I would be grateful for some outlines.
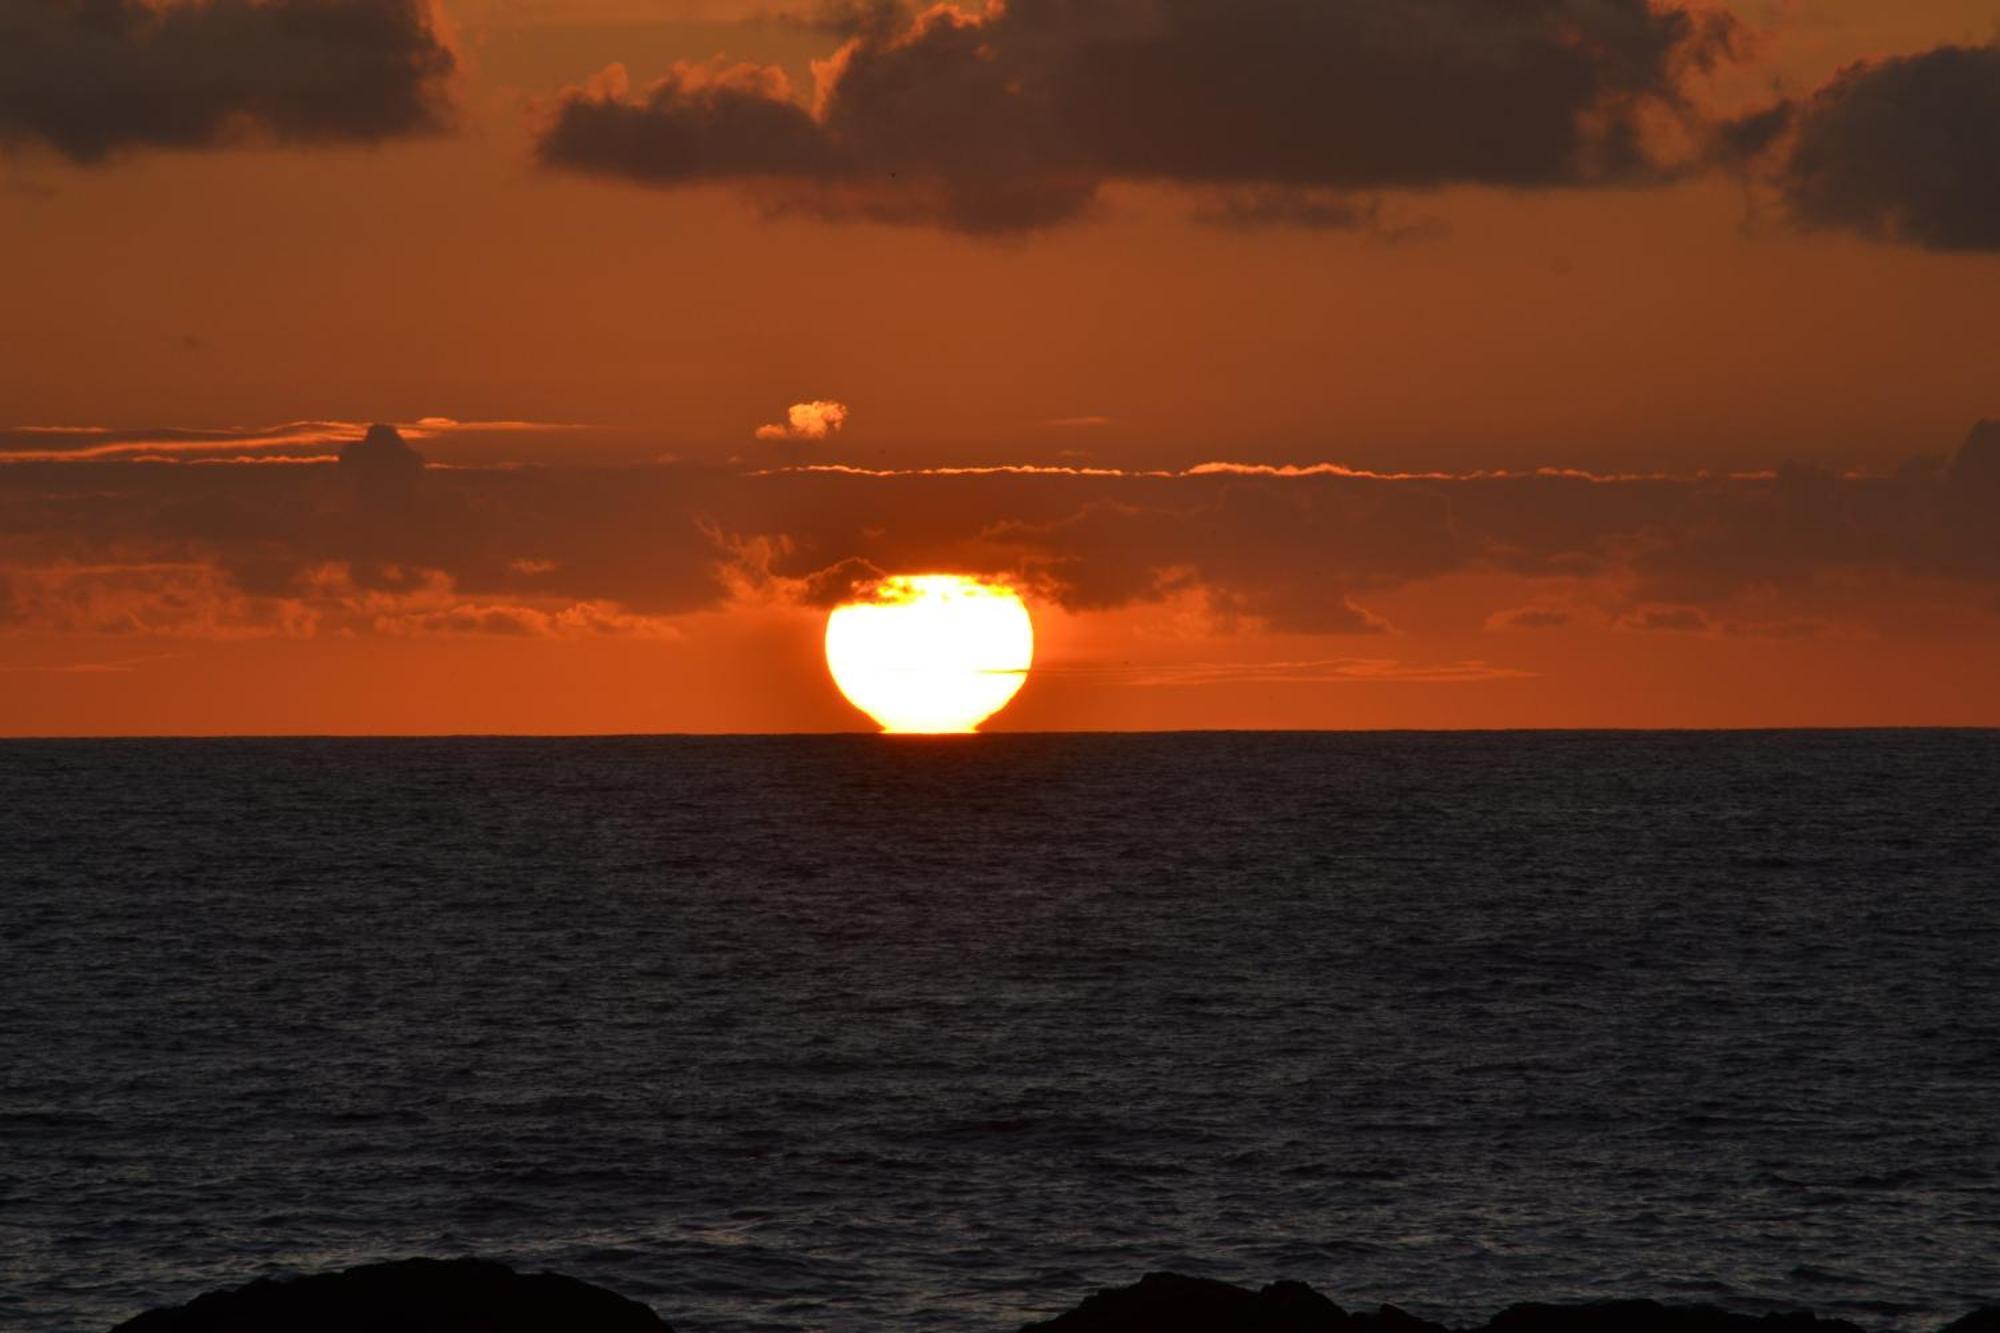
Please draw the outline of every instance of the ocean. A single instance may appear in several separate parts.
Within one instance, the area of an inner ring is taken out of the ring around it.
[[[1387,1301],[1450,1323],[1476,1323],[1514,1300],[1646,1296],[1758,1310],[1806,1306],[1882,1329],[1932,1329],[2000,1292],[2000,732],[1414,734],[0,742],[0,1328],[74,1333],[247,1279],[412,1255],[475,1254],[575,1275],[652,1304],[682,1332],[1008,1330],[1159,1268],[1253,1283],[1297,1277],[1352,1307]]]

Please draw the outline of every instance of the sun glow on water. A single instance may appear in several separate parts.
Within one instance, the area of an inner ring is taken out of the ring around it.
[[[890,733],[927,734],[969,733],[1011,701],[1024,684],[1033,656],[1033,627],[1025,605],[1013,589],[961,575],[927,574],[885,578],[860,598],[836,608],[829,617],[824,641],[828,667],[843,695]]]

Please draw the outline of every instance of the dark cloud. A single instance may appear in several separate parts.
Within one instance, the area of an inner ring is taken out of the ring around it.
[[[1862,612],[1845,585],[1908,582],[1961,590],[2000,584],[1999,499],[1977,464],[1950,472],[1851,477],[1798,466],[1745,476],[1625,477],[1563,473],[1382,476],[1342,468],[1200,469],[1173,475],[1066,471],[887,474],[800,472],[772,477],[737,498],[754,504],[731,519],[736,530],[785,534],[764,570],[774,581],[802,581],[854,558],[883,569],[949,568],[1004,575],[1071,611],[1087,612],[1195,596],[1220,625],[1240,622],[1300,633],[1365,634],[1384,628],[1374,601],[1386,591],[1457,574],[1494,574],[1553,583],[1557,607],[1491,608],[1494,628],[1551,627],[1579,585],[1591,587],[1589,624],[1626,616],[1634,627],[1692,628],[1688,610],[1714,625],[1794,623]]]
[[[776,70],[685,66],[635,99],[616,76],[565,97],[540,143],[545,163],[659,186],[723,181],[749,186],[771,210],[940,225],[970,231],[1017,231],[1069,221],[1088,211],[1104,183],[1117,180],[1290,191],[1342,191],[1471,183],[1527,187],[1578,186],[1656,177],[1663,168],[1648,145],[1650,119],[1684,113],[1681,77],[1726,53],[1736,30],[1729,18],[1640,0],[1143,0],[1014,0],[980,14],[879,3],[845,8],[846,44],[823,66],[811,111]],[[1322,196],[1267,194],[1260,213],[1288,200],[1293,221],[1336,223]]]
[[[445,84],[456,63],[420,0],[185,0],[163,5],[137,0],[0,0],[0,139],[43,144],[77,163],[96,163],[121,150],[144,147],[211,148],[250,138],[305,145],[373,141],[438,129],[446,119]]]
[[[1511,631],[1571,624],[1661,631],[1794,634],[1921,603],[1960,609],[1989,603],[2000,579],[2000,429],[1977,428],[1950,465],[1863,478],[1793,464],[1757,475],[1662,477],[1563,473],[1379,475],[1331,465],[1286,468],[1216,465],[1174,473],[1055,467],[872,472],[834,467],[755,471],[702,467],[421,467],[389,430],[348,446],[348,461],[292,466],[199,466],[145,461],[23,461],[0,467],[0,626],[214,635],[322,633],[669,634],[673,617],[749,599],[823,608],[890,572],[957,571],[1007,577],[1044,602],[1082,613],[1168,603],[1216,626],[1359,638],[1394,628],[1389,592],[1457,575],[1496,589],[1494,605],[1468,607],[1469,624]]]
[[[1768,111],[1732,126],[1725,148],[1738,156],[1777,146],[1776,182],[1792,219],[1806,227],[1839,229],[1943,251],[2000,251],[2000,44],[1977,47],[1945,46],[1924,53],[1853,65],[1808,99]]]
[[[363,633],[660,634],[664,618],[717,605],[728,598],[723,556],[700,515],[717,507],[699,500],[704,475],[693,469],[412,469],[398,441],[385,433],[340,464],[196,466],[143,461],[19,462],[0,468],[0,627],[227,635],[345,631]]]
[[[1711,127],[1709,153],[1712,162],[1725,167],[1740,168],[1754,163],[1783,141],[1785,135],[1796,123],[1797,106],[1789,101],[1782,101],[1771,106],[1731,119],[1724,120]]]
[[[767,176],[812,175],[831,168],[827,145],[811,115],[793,99],[790,84],[780,71],[749,66],[685,66],[654,85],[642,99],[629,99],[624,69],[613,66],[584,91],[566,98],[560,114],[537,145],[543,161],[580,170],[627,177],[645,183],[669,184],[716,175]]]

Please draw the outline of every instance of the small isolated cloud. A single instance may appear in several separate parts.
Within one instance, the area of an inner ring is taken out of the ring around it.
[[[845,404],[827,399],[793,404],[788,410],[786,423],[763,425],[755,431],[755,439],[769,441],[798,440],[817,441],[824,440],[841,429],[848,418],[849,410]]]

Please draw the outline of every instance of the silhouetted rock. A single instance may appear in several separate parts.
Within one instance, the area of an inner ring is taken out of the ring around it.
[[[1502,1311],[1477,1333],[1863,1333],[1857,1326],[1844,1321],[1821,1318],[1806,1312],[1752,1316],[1709,1306],[1669,1306],[1648,1300],[1621,1300],[1569,1305],[1519,1304]]]
[[[1976,1310],[1943,1329],[1940,1333],[2000,1333],[2000,1306],[1985,1306]]]
[[[287,1280],[260,1280],[235,1289],[206,1294],[183,1306],[149,1311],[118,1326],[112,1333],[371,1333],[669,1333],[671,1328],[646,1306],[575,1279],[554,1274],[519,1274],[502,1264],[487,1261],[412,1259]]]
[[[1444,1326],[1419,1318],[1396,1306],[1384,1304],[1373,1313],[1353,1313],[1349,1314],[1349,1333],[1448,1333]]]
[[[1228,1283],[1167,1273],[1152,1273],[1135,1285],[1099,1291],[1073,1310],[1048,1321],[1026,1326],[1021,1333],[1447,1333],[1444,1329],[1387,1305],[1375,1314],[1350,1314],[1304,1283],[1281,1281],[1255,1291]]]
[[[412,1259],[287,1280],[260,1280],[235,1289],[206,1294],[183,1306],[146,1312],[118,1326],[112,1333],[673,1333],[649,1307],[578,1280],[555,1274],[521,1274],[491,1261]],[[1348,1312],[1306,1284],[1283,1280],[1258,1289],[1170,1273],[1150,1273],[1131,1286],[1101,1290],[1067,1313],[1022,1327],[1021,1333],[1451,1333],[1444,1327],[1385,1304],[1372,1313]],[[1649,1299],[1563,1305],[1528,1303],[1511,1306],[1471,1333],[1864,1333],[1852,1323],[1801,1312],[1748,1315],[1709,1306],[1668,1306]],[[1977,1309],[1938,1333],[2000,1333],[2000,1305]]]
[[[346,445],[339,456],[339,464],[342,469],[360,475],[379,477],[419,475],[425,468],[425,460],[419,452],[407,443],[393,425],[378,423],[371,425],[363,438]]]
[[[1223,1282],[1155,1272],[1134,1285],[1100,1291],[1069,1312],[1047,1321],[1025,1326],[1020,1333],[1449,1333],[1444,1327],[1387,1305],[1372,1313],[1349,1313],[1310,1287],[1298,1282],[1279,1282],[1257,1291]],[[1864,1333],[1857,1325],[1801,1311],[1750,1316],[1711,1306],[1671,1306],[1648,1300],[1622,1300],[1563,1305],[1530,1303],[1511,1306],[1472,1333]],[[1988,1307],[1969,1315],[1939,1333],[2000,1333],[2000,1307]]]

